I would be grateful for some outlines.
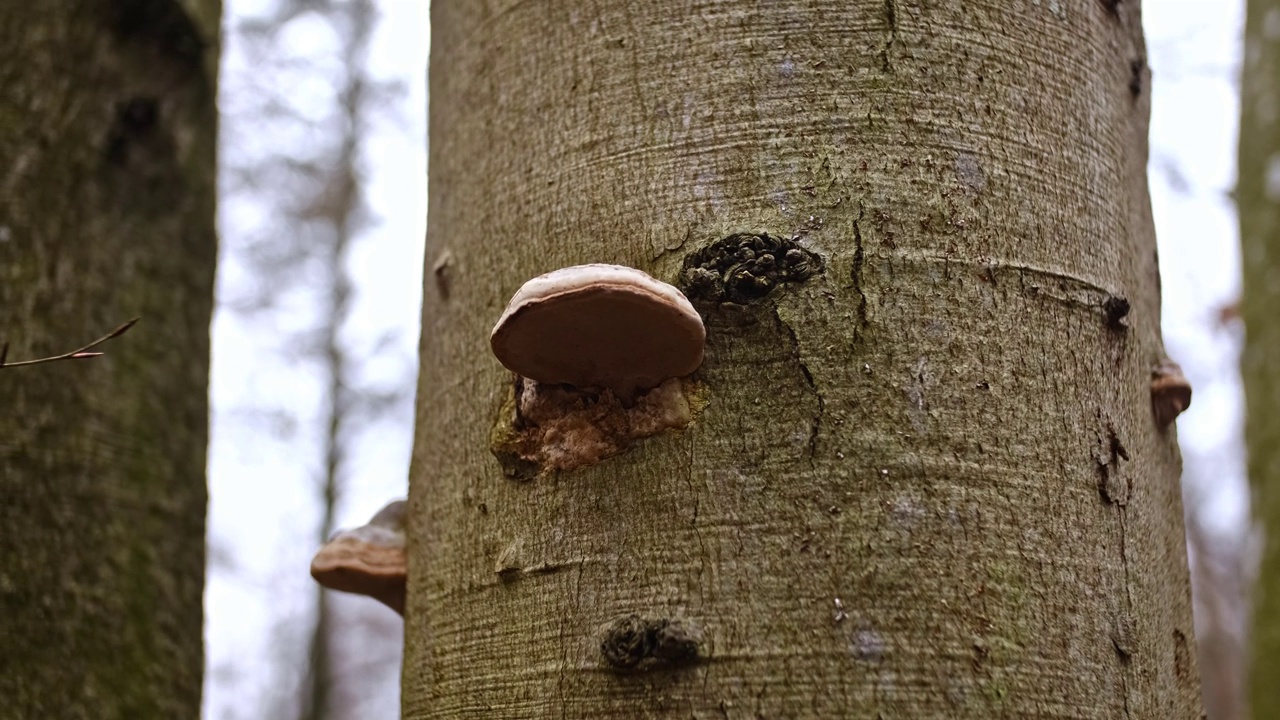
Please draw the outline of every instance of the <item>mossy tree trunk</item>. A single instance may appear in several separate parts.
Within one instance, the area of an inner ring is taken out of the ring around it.
[[[1241,366],[1246,398],[1246,441],[1253,513],[1263,539],[1254,593],[1250,656],[1251,674],[1249,702],[1254,719],[1280,717],[1280,690],[1274,681],[1280,671],[1280,413],[1280,319],[1280,210],[1280,0],[1248,0],[1246,16],[1237,198],[1240,218],[1244,282],[1240,310],[1247,331]]]
[[[218,0],[115,0],[110,2],[0,3],[0,342],[8,341],[10,362],[57,354],[84,344],[133,316],[143,318],[128,334],[103,346],[104,357],[0,370],[0,718],[193,718],[199,716],[203,665],[202,620],[209,335],[216,243],[214,227]]]
[[[1138,3],[852,1],[557,3],[437,0],[432,17],[430,205],[417,440],[411,483],[411,567],[403,702],[406,718],[645,717],[1201,717],[1174,435],[1152,418],[1149,373],[1162,356],[1158,270],[1145,176],[1149,103]],[[708,328],[707,357],[696,377],[708,404],[690,428],[650,439],[592,467],[521,483],[506,477],[488,447],[512,379],[488,353],[488,331],[521,281],[554,268],[589,262],[625,263],[677,284],[686,262],[725,252],[713,243],[740,233],[762,233],[820,255],[821,272],[756,298],[698,302]],[[611,620],[628,615],[694,629],[700,639],[693,662],[612,671],[600,653]]]

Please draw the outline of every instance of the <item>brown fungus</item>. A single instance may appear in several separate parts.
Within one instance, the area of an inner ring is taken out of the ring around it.
[[[630,404],[637,394],[647,391],[669,379],[689,375],[702,364],[706,330],[700,317],[680,290],[637,269],[616,265],[590,264],[563,268],[529,280],[517,291],[491,333],[491,348],[501,363],[517,374],[541,384],[564,384],[580,390],[609,389],[623,404]]]
[[[1153,412],[1158,426],[1163,429],[1173,422],[1177,416],[1190,406],[1192,395],[1192,387],[1183,374],[1179,365],[1171,360],[1165,359],[1152,370],[1150,389]]]
[[[325,588],[370,596],[403,615],[405,606],[407,566],[405,547],[405,524],[406,502],[398,499],[384,507],[364,526],[350,530],[339,531],[318,551],[311,564],[310,573]]]
[[[626,450],[637,441],[669,430],[686,428],[706,403],[699,385],[689,377],[702,364],[706,333],[701,318],[679,289],[630,267],[593,264],[566,268],[529,280],[515,295],[491,333],[491,348],[503,365],[517,374],[491,434],[491,448],[510,478],[529,479],[551,472],[588,467]]]

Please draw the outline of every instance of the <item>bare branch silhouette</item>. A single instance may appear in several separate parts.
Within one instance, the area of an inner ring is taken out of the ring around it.
[[[105,352],[91,352],[92,349],[112,339],[122,335],[138,322],[140,318],[132,318],[114,329],[102,337],[72,351],[55,356],[15,362],[7,362],[8,342],[0,344],[0,368],[24,366],[73,359],[87,359],[102,356]]]

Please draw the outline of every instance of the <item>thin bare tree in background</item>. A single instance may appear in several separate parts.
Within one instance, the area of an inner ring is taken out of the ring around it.
[[[1195,609],[1196,629],[1206,715],[1211,720],[1236,720],[1244,716],[1244,698],[1243,643],[1247,611],[1246,604],[1248,585],[1244,559],[1244,549],[1247,534],[1231,533],[1215,533],[1206,527],[1201,512],[1191,510],[1186,519]]]
[[[360,65],[367,49],[374,12],[369,0],[354,0],[325,8],[335,14],[335,30],[341,27],[343,80],[338,93],[343,129],[341,140],[316,197],[300,217],[323,226],[330,241],[320,247],[327,276],[328,305],[320,330],[320,341],[328,382],[325,433],[323,441],[324,463],[321,485],[322,519],[317,541],[322,544],[335,530],[335,513],[348,467],[343,432],[358,399],[347,383],[355,359],[340,338],[340,328],[348,318],[353,283],[346,268],[350,246],[360,229],[363,209],[358,168],[361,139],[363,135],[367,87]],[[337,620],[327,591],[317,587],[315,624],[308,653],[309,667],[305,678],[297,717],[301,720],[319,720],[337,717],[341,714],[333,689],[334,673],[338,651],[334,625]]]
[[[232,293],[223,306],[248,316],[272,316],[286,323],[303,313],[311,321],[302,331],[286,331],[278,351],[312,367],[322,384],[322,398],[315,409],[315,452],[319,455],[316,502],[320,516],[315,535],[316,547],[335,531],[335,518],[353,473],[350,461],[353,436],[396,404],[410,402],[412,377],[388,389],[365,387],[357,377],[364,361],[389,343],[389,337],[369,348],[355,348],[343,336],[350,323],[356,290],[349,268],[352,250],[372,222],[364,197],[361,163],[368,118],[373,110],[384,111],[395,88],[371,79],[363,67],[377,16],[374,0],[290,0],[271,15],[233,26],[254,58],[251,77],[243,78],[248,92],[257,93],[256,102],[244,103],[266,110],[262,120],[286,136],[309,138],[304,148],[283,148],[265,156],[246,153],[243,162],[224,167],[230,184],[227,193],[252,192],[272,207],[277,226],[247,247],[248,266],[257,286]],[[277,650],[278,693],[260,716],[307,719],[370,718],[369,697],[398,673],[399,621],[384,608],[366,600],[334,597],[316,587],[315,609],[298,628],[298,617],[282,617],[278,637],[289,640]],[[289,24],[305,16],[307,21],[321,20],[338,40],[314,58],[286,57],[282,35]],[[319,120],[290,106],[290,95],[303,92],[283,81],[292,71],[320,75],[330,86],[333,102]],[[299,300],[309,309],[301,313],[294,301]],[[352,643],[350,635],[358,635],[364,642]]]

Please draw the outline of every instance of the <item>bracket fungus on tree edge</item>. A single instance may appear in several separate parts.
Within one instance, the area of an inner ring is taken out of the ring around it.
[[[668,429],[687,426],[698,403],[690,403],[691,384],[683,380],[702,364],[706,333],[701,317],[680,290],[637,269],[618,265],[590,264],[564,268],[530,279],[516,292],[490,335],[491,348],[500,362],[517,375],[513,393],[493,436],[494,451],[511,475],[530,475],[548,469],[564,470],[587,466],[624,450],[636,440]]]
[[[341,530],[322,546],[312,561],[310,571],[314,579],[326,588],[369,596],[381,602],[403,616],[405,606],[407,566],[405,547],[405,523],[406,501],[398,500],[389,504],[373,516],[367,525],[350,530]]]
[[[1190,406],[1192,395],[1192,388],[1178,364],[1168,359],[1164,359],[1152,370],[1150,387],[1153,412],[1158,426],[1163,429],[1173,422],[1177,417]]]

